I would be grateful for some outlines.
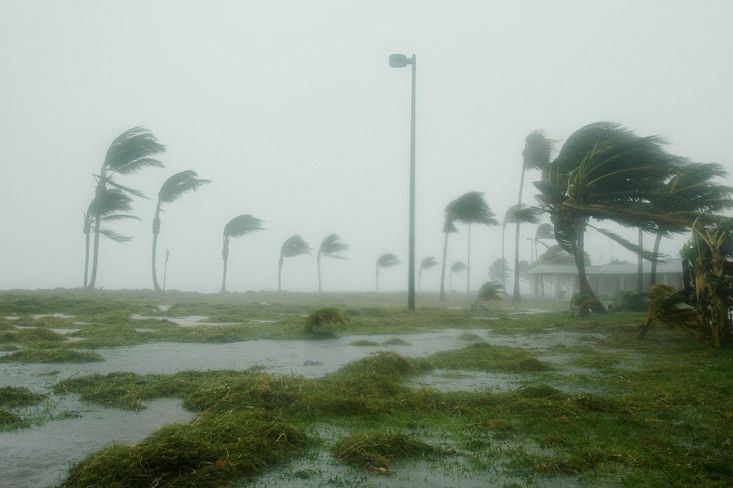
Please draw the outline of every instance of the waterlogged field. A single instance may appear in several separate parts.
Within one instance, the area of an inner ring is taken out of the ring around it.
[[[236,294],[222,295],[55,291],[0,293],[0,471],[7,486],[122,487],[141,486],[252,487],[637,486],[732,486],[733,476],[733,350],[714,350],[672,330],[654,328],[643,342],[635,338],[641,314],[616,313],[573,319],[558,302],[514,304],[503,302],[473,312],[464,296],[452,296],[447,304],[425,296],[414,314],[405,311],[402,296],[386,294]],[[338,307],[345,319],[328,338],[306,333],[306,317],[323,306]]]

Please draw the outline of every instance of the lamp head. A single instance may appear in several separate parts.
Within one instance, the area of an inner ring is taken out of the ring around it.
[[[389,64],[391,67],[400,68],[404,67],[412,63],[412,59],[403,54],[392,54],[389,58]]]

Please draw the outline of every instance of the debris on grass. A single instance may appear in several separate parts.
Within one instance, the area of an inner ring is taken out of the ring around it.
[[[305,332],[307,336],[315,338],[333,338],[339,336],[349,321],[338,308],[332,307],[324,307],[313,312],[307,317],[305,327]]]

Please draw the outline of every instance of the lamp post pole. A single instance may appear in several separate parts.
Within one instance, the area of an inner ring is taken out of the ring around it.
[[[410,178],[409,201],[409,238],[408,261],[408,310],[415,310],[415,203],[415,123],[416,101],[416,57],[414,54],[409,58],[402,54],[392,54],[389,59],[389,63],[391,67],[404,67],[411,64],[412,79],[411,88],[411,136],[410,159]]]

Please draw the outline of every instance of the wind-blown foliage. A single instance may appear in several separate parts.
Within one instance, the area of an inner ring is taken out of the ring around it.
[[[190,191],[196,191],[198,187],[211,182],[210,180],[200,179],[195,171],[190,170],[186,170],[173,175],[164,182],[159,191],[153,223],[152,232],[153,232],[152,253],[152,274],[154,290],[159,292],[163,291],[158,282],[157,275],[156,257],[157,249],[157,242],[161,224],[160,215],[164,203],[172,203],[186,193]]]
[[[480,288],[478,293],[476,302],[473,307],[475,307],[479,305],[481,301],[491,301],[500,300],[505,293],[503,287],[500,282],[492,281],[483,283]]]
[[[238,237],[263,230],[263,221],[248,214],[244,214],[236,217],[231,220],[225,225],[223,233],[223,246],[222,250],[223,268],[223,275],[221,289],[222,293],[226,291],[226,282],[229,251],[229,240],[234,237]]]
[[[468,225],[467,252],[467,275],[466,288],[468,294],[470,291],[470,272],[471,250],[471,224],[480,224],[493,226],[499,224],[490,208],[486,202],[481,192],[467,192],[449,203],[445,210],[445,222],[453,223],[458,222]]]
[[[380,255],[376,262],[376,291],[379,292],[379,278],[380,268],[386,268],[395,266],[401,262],[398,257],[391,253],[387,253]]]
[[[453,275],[467,270],[467,264],[462,261],[457,261],[452,264],[450,268],[450,278],[449,282],[451,291],[453,290]]]
[[[340,253],[349,249],[349,246],[345,243],[341,241],[340,237],[337,234],[333,233],[324,238],[319,247],[317,255],[318,286],[318,291],[321,292],[321,269],[320,265],[322,256],[337,259],[347,259],[339,254]]]
[[[296,234],[287,239],[282,245],[279,259],[278,280],[278,291],[282,291],[282,268],[284,263],[284,259],[294,257],[305,254],[310,254],[312,250],[300,235]]]
[[[674,172],[674,158],[662,149],[663,140],[657,136],[640,137],[617,124],[606,122],[599,122],[581,128],[568,138],[557,156],[543,173],[543,180],[535,184],[540,191],[538,198],[545,210],[550,213],[558,244],[574,256],[578,272],[579,292],[588,298],[591,308],[598,312],[605,312],[605,308],[596,297],[587,279],[583,258],[585,229],[590,219],[602,220],[609,219],[623,225],[651,230],[658,228],[661,223],[679,222],[684,224],[689,218],[681,212],[660,213],[656,204],[665,182]]]
[[[428,270],[436,266],[438,262],[434,257],[428,256],[421,261],[418,273],[418,288],[421,289],[421,278],[423,270]]]
[[[453,221],[448,220],[449,216],[446,211],[446,219],[444,222],[442,231],[444,234],[444,244],[441,265],[440,297],[441,301],[445,299],[445,278],[447,258],[448,235],[452,233],[457,233],[458,231]]]
[[[496,258],[492,263],[489,269],[489,275],[492,280],[501,283],[505,283],[509,272],[509,268],[505,259],[501,258]]]
[[[100,234],[112,236],[117,234],[110,231],[102,232],[101,225],[103,215],[100,209],[104,207],[104,202],[110,189],[139,197],[145,197],[140,191],[121,184],[114,179],[116,175],[130,175],[150,167],[163,167],[162,163],[153,157],[165,150],[165,146],[159,143],[152,132],[142,127],[135,127],[124,132],[115,138],[108,149],[98,175],[94,175],[97,181],[94,199],[88,208],[94,209],[88,216],[90,232],[94,233],[92,264],[91,276],[86,286],[91,289],[95,288],[96,284],[99,256],[99,238]],[[86,261],[85,270],[89,267]]]
[[[520,203],[510,207],[506,212],[502,225],[502,240],[501,247],[502,251],[501,258],[505,260],[505,236],[506,226],[511,223],[517,224],[526,223],[537,224],[541,213],[541,209],[537,207],[531,207]],[[515,300],[519,301],[519,291],[518,287],[519,273],[518,274],[519,250],[518,245],[515,245],[515,268],[514,278],[515,284],[514,288],[515,294]],[[518,242],[518,235],[515,231],[515,244]],[[507,285],[505,280],[501,282],[504,287]],[[520,228],[517,225],[517,230]]]

